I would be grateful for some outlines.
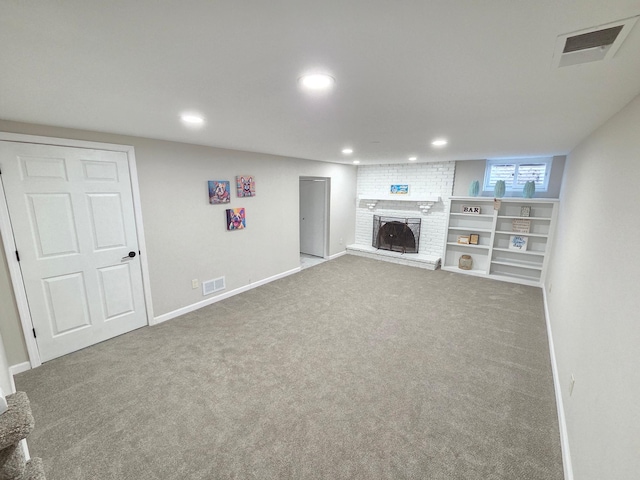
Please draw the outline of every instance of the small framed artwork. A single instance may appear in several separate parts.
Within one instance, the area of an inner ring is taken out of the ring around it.
[[[240,197],[250,197],[255,196],[255,181],[253,176],[246,175],[236,176],[237,196]]]
[[[226,220],[227,230],[238,230],[246,228],[246,217],[245,208],[237,208],[233,209],[226,209]]]
[[[219,204],[230,203],[230,181],[213,180],[215,181],[208,181],[209,199],[210,204]]]
[[[394,184],[390,186],[390,194],[393,195],[408,195],[409,193],[409,185],[407,184]]]
[[[470,236],[468,235],[461,235],[457,237],[457,243],[459,244],[463,244],[467,245],[470,244]]]
[[[527,249],[528,237],[516,235],[510,236],[509,244],[508,248],[512,250],[526,251]]]
[[[527,219],[513,219],[512,222],[512,230],[513,232],[522,233],[529,233],[530,231],[531,220]]]
[[[480,214],[481,212],[481,208],[480,206],[468,205],[462,205],[462,213],[467,214]]]
[[[521,206],[520,215],[522,217],[528,217],[530,216],[531,208],[530,206]]]
[[[479,243],[479,234],[470,234],[469,237],[469,244],[474,245],[478,245]]]

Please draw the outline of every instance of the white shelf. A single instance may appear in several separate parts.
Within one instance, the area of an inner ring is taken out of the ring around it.
[[[449,230],[462,231],[468,232],[471,233],[492,233],[492,229],[481,229],[470,227],[449,227]]]
[[[544,280],[557,217],[558,199],[548,199],[502,198],[499,210],[493,210],[493,198],[469,197],[450,197],[447,219],[445,249],[442,270],[534,286],[541,286]],[[529,250],[522,251],[507,249],[508,239],[511,235],[529,237]],[[458,244],[454,239],[460,232],[480,234],[482,245]],[[511,220],[531,220],[532,231],[544,233],[527,233],[511,231]],[[469,254],[473,261],[473,270],[464,270],[457,267],[461,254]],[[461,205],[475,205],[482,206],[482,214],[461,214]],[[519,216],[522,206],[529,206],[532,214],[528,217]]]
[[[516,216],[502,215],[498,215],[498,218],[513,219],[531,220],[542,221],[550,221],[551,219],[552,218],[544,217],[528,217]]]
[[[492,260],[491,263],[501,265],[529,269],[542,271],[542,265],[538,264],[522,262],[517,262],[501,260]]]
[[[541,256],[545,256],[545,252],[535,251],[531,250],[525,251],[514,250],[506,248],[501,248],[495,247],[494,246],[493,251],[513,253],[515,254],[534,255]]]
[[[523,275],[508,275],[495,273],[491,273],[489,277],[496,280],[532,286],[540,286],[540,281],[529,276]]]
[[[451,199],[449,200],[461,201],[470,202],[474,202],[493,203],[494,199],[493,197],[484,197],[478,196],[474,197],[470,196],[453,196],[449,198]]]
[[[492,218],[495,216],[492,214],[482,214],[462,213],[453,213],[453,212],[449,214],[452,216],[475,217],[473,218],[481,217]]]
[[[523,236],[534,237],[547,238],[548,234],[525,233],[522,232],[504,231],[498,231],[494,232],[497,234],[514,235]]]
[[[444,266],[443,265],[442,270],[453,272],[461,272],[466,274],[471,275],[486,277],[487,275],[485,271],[483,270],[476,269],[468,270],[460,269],[459,267],[455,266]]]
[[[463,247],[467,248],[478,249],[489,250],[489,246],[481,245],[464,244],[460,244],[456,242],[447,242],[447,245],[458,247]]]
[[[499,199],[504,204],[520,204],[524,205],[539,204],[552,204],[560,202],[558,198],[535,198],[513,197],[503,197]],[[493,203],[495,198],[480,196],[475,197],[469,196],[451,196],[450,201],[460,201],[471,202],[469,201],[488,202]]]

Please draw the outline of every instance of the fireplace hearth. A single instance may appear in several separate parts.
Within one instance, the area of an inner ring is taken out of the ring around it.
[[[421,223],[421,218],[405,218],[389,217],[374,215],[373,220],[372,246],[376,248],[403,253],[418,253]]]

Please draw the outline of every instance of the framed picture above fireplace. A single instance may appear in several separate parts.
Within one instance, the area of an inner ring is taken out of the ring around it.
[[[409,185],[407,184],[391,184],[389,193],[392,195],[408,195],[409,193]]]

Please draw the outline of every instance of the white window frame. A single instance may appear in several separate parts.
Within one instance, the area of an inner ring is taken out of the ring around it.
[[[521,165],[542,164],[546,165],[544,178],[542,186],[536,185],[536,192],[547,192],[552,165],[553,157],[535,157],[533,158],[513,158],[487,159],[486,164],[484,181],[483,186],[483,191],[488,192],[494,191],[494,186],[490,186],[491,167],[494,165],[515,165],[514,179],[511,186],[506,186],[506,192],[523,192],[523,185],[517,185],[519,166]]]

